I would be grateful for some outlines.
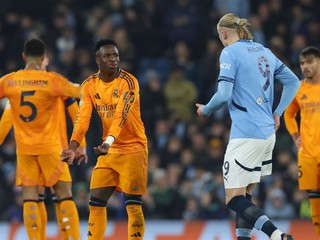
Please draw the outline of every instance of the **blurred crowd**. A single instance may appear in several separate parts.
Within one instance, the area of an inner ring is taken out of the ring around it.
[[[320,47],[320,2],[316,0],[120,0],[34,0],[32,5],[26,0],[1,0],[0,17],[0,75],[23,68],[21,53],[24,41],[32,37],[41,37],[47,44],[50,62],[47,70],[59,72],[71,81],[80,83],[89,75],[97,71],[92,47],[97,40],[103,38],[111,38],[117,42],[120,53],[121,67],[135,75],[140,82],[141,94],[141,110],[149,142],[149,171],[148,192],[143,198],[146,219],[227,219],[234,216],[225,206],[224,200],[223,179],[221,170],[225,148],[228,142],[230,119],[226,108],[221,109],[209,118],[200,118],[196,116],[195,102],[206,103],[216,91],[219,57],[222,47],[217,35],[216,26],[218,19],[227,12],[232,12],[250,20],[254,40],[268,47],[302,79],[298,58],[301,50],[309,45]],[[273,219],[292,218],[310,218],[310,213],[306,192],[298,191],[297,184],[298,171],[295,147],[283,124],[277,133],[277,141],[273,158],[273,175],[266,178],[254,194],[254,201],[265,210],[267,215]],[[22,201],[20,189],[15,186],[15,167],[16,161],[14,136],[12,130],[0,148],[0,221],[16,221],[22,218]],[[99,118],[95,112],[87,137],[89,163],[70,167],[73,179],[74,198],[78,207],[81,219],[87,219],[88,213],[89,184],[92,170],[96,160],[93,147],[101,144],[101,131]],[[126,219],[126,214],[121,195],[113,195],[108,204],[109,219]],[[54,210],[49,191],[46,200],[49,219],[54,219]],[[276,85],[276,104],[280,97],[281,85]],[[6,102],[1,100],[0,116]],[[69,133],[73,130],[69,121]]]

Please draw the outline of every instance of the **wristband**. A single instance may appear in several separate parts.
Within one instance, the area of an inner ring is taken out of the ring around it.
[[[113,136],[108,136],[104,142],[105,143],[109,145],[111,148],[111,146],[115,139]]]

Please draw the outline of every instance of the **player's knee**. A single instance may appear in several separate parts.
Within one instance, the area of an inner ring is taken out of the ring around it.
[[[137,195],[127,194],[124,193],[124,198],[126,206],[127,205],[142,205],[142,197],[141,195]]]
[[[107,203],[107,201],[102,199],[91,196],[89,200],[89,204],[90,206],[101,207],[106,207]]]
[[[72,195],[71,184],[62,181],[58,181],[53,187],[57,197],[60,200],[66,198],[72,197]]]

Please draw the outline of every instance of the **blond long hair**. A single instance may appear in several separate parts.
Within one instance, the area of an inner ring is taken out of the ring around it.
[[[229,14],[226,14],[220,19],[218,23],[218,27],[223,27],[237,30],[238,36],[239,34],[240,39],[248,39],[250,40],[254,38],[248,28],[250,25],[250,24],[247,19],[243,18],[239,18],[236,14],[231,13],[227,13]]]

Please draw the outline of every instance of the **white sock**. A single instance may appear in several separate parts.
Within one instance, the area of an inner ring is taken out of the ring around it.
[[[274,231],[271,236],[271,240],[281,240],[281,235],[284,233],[282,232],[278,229]]]

